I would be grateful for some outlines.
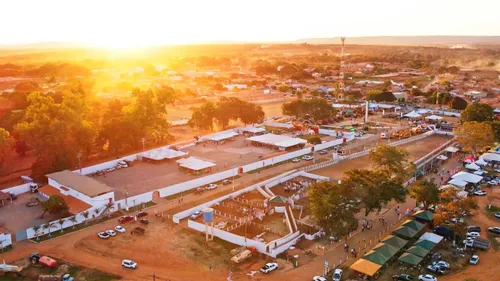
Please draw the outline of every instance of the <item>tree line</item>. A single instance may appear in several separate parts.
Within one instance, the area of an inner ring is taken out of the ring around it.
[[[282,112],[284,115],[293,116],[297,118],[306,119],[312,119],[313,121],[317,121],[326,120],[334,118],[336,114],[336,110],[323,99],[316,98],[309,100],[297,100],[290,102],[282,104]]]
[[[240,121],[246,125],[248,124],[259,123],[263,122],[265,114],[261,106],[233,97],[221,97],[218,102],[207,102],[199,107],[192,108],[192,116],[189,121],[189,125],[196,128],[213,130],[215,124],[223,128],[228,127],[230,120],[235,122]]]

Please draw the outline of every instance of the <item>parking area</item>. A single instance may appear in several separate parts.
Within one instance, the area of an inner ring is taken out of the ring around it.
[[[213,162],[217,165],[212,168],[210,173],[201,174],[196,176],[186,172],[180,171],[175,159],[167,162],[157,163],[147,163],[136,161],[132,167],[121,169],[99,176],[95,176],[96,179],[114,188],[115,190],[115,199],[117,200],[155,190],[171,185],[201,177],[211,173],[215,173],[227,170],[233,167],[238,167],[261,160],[263,156],[276,152],[272,150],[262,147],[254,147],[242,136],[238,136],[232,141],[227,141],[223,144],[213,144],[205,143],[194,146],[185,150],[191,156],[204,160]]]
[[[18,231],[36,225],[40,225],[47,222],[57,219],[57,216],[47,213],[45,214],[43,219],[40,218],[43,212],[40,205],[29,207],[25,206],[33,198],[37,197],[37,194],[31,193],[25,193],[18,196],[17,195],[17,199],[12,201],[12,203],[6,203],[5,207],[0,207],[0,225],[12,232],[13,234]]]

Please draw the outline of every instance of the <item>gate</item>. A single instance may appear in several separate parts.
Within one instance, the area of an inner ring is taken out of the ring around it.
[[[15,238],[16,242],[19,242],[27,239],[27,233],[26,229],[22,229],[24,230],[21,230],[17,232],[16,231]]]

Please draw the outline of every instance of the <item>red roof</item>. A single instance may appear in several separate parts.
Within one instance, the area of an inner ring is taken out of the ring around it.
[[[65,201],[69,208],[69,212],[73,214],[77,214],[88,209],[92,207],[92,206],[83,201],[71,196],[63,195],[60,191],[60,190],[50,185],[45,185],[39,189],[39,193],[40,192],[50,197],[52,195],[57,195],[61,197]]]

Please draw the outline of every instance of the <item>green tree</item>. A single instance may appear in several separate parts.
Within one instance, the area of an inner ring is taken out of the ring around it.
[[[495,141],[499,142],[500,140],[500,121],[494,120],[496,121],[485,122],[491,126],[493,133],[495,137]]]
[[[309,141],[307,142],[314,145],[319,144],[323,143],[322,142],[320,137],[318,136],[312,136],[314,137],[310,137],[307,141]]]
[[[473,122],[471,121],[479,122],[492,121],[494,118],[494,110],[490,105],[481,103],[471,103],[473,104],[469,104],[461,114],[461,121],[464,122]]]
[[[63,225],[66,221],[66,219],[62,218],[60,218],[57,222],[60,226],[61,227],[61,231],[59,232],[63,233],[64,232]]]
[[[88,210],[85,211],[81,213],[85,220],[85,225],[87,224],[89,216],[90,216],[90,214]]]
[[[47,213],[48,212],[52,214],[58,215],[62,215],[67,214],[69,209],[66,203],[63,198],[57,195],[52,195],[46,200],[41,202],[41,206],[43,211],[41,218],[43,218],[46,212]]]
[[[8,143],[11,138],[9,132],[2,128],[0,128],[0,171],[1,173],[5,164],[5,158],[7,153]]]
[[[492,145],[495,139],[495,136],[491,126],[487,123],[469,122],[465,122],[459,126],[454,129],[454,133],[457,141],[465,150],[477,155],[477,152],[487,146]]]
[[[52,236],[51,231],[51,229],[55,227],[55,224],[53,222],[49,222],[43,225],[43,229],[47,230],[48,232],[48,236],[50,237]]]
[[[351,229],[357,228],[358,222],[355,215],[359,210],[359,204],[357,199],[351,195],[349,190],[346,190],[344,185],[328,182],[321,182],[313,184],[310,188],[308,197],[311,213],[317,224],[329,235],[338,237],[347,235]]]
[[[43,228],[42,227],[41,225],[36,225],[32,227],[35,234],[37,238],[36,238],[38,242],[39,238],[38,231]]]
[[[76,222],[77,224],[78,222],[78,221],[76,217],[77,216],[71,216],[69,219],[69,220],[72,224],[72,228],[75,229]]]
[[[378,145],[375,149],[370,151],[369,156],[372,162],[373,168],[379,170],[384,171],[389,177],[394,176],[399,179],[406,180],[409,174],[413,173],[413,163],[409,159],[409,154],[407,150],[403,148],[395,146],[383,145]]]
[[[464,110],[467,106],[467,101],[460,97],[456,96],[454,96],[449,103],[449,107],[453,109],[460,110]]]
[[[409,197],[414,198],[417,203],[421,203],[424,205],[424,209],[427,209],[428,206],[432,204],[437,204],[439,201],[439,189],[433,182],[425,181],[419,181],[413,185],[409,189]]]
[[[384,91],[386,92],[375,93],[377,92],[368,93],[367,98],[367,100],[378,101],[376,102],[389,101],[395,101],[396,99],[394,95],[390,92]]]
[[[342,184],[351,188],[358,198],[360,198],[365,208],[365,217],[371,212],[375,210],[379,211],[388,203],[392,200],[396,200],[398,202],[404,202],[407,192],[405,188],[398,182],[389,178],[386,172],[375,170],[353,169],[346,171],[342,180]]]
[[[296,100],[294,101],[282,104],[282,114],[284,115],[293,116],[297,118],[299,118],[304,115],[303,114],[302,111],[304,107],[303,105],[303,101],[301,100]]]
[[[192,109],[192,116],[190,120],[189,121],[189,125],[192,127],[196,127],[202,129],[208,129],[212,130],[213,129],[213,125],[216,107],[215,106],[212,102],[207,102],[202,105],[202,106],[195,108]]]

